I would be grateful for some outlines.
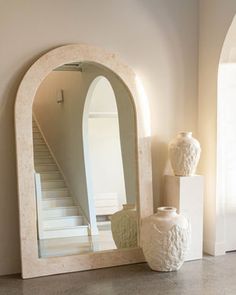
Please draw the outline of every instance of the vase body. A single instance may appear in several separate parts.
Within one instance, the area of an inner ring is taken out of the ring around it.
[[[135,208],[135,205],[131,204],[124,204],[122,210],[115,213],[110,217],[111,223],[111,227],[113,239],[118,249],[121,248],[132,248],[137,247],[137,212]]]
[[[165,272],[178,270],[182,265],[184,261],[186,253],[188,249],[190,237],[190,226],[188,220],[183,216],[176,213],[176,209],[172,207],[160,207],[156,214],[146,218],[142,221],[141,232],[141,245],[146,260],[151,269],[158,271],[163,271]]]
[[[178,135],[175,139],[170,142],[169,147],[169,156],[171,164],[173,171],[176,176],[189,176],[194,175],[195,172],[200,158],[201,148],[199,143],[196,139],[192,137],[192,133],[190,132],[182,132],[178,134]]]

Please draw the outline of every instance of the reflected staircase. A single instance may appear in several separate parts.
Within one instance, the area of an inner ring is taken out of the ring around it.
[[[41,194],[40,211],[39,217],[41,226],[40,235],[39,239],[62,238],[80,236],[84,236],[89,234],[89,228],[85,221],[85,219],[80,213],[80,208],[76,206],[63,177],[39,129],[35,120],[33,118],[33,133],[34,155],[34,165],[36,173],[40,174],[41,186]]]

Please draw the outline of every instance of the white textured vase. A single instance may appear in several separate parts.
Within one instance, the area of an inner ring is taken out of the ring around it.
[[[118,249],[119,248],[132,248],[137,247],[137,212],[134,204],[124,204],[122,210],[115,213],[110,217],[111,223],[111,227],[113,239]]]
[[[165,272],[178,270],[182,265],[184,261],[186,252],[188,248],[189,244],[190,236],[190,227],[189,223],[185,217],[176,213],[176,208],[170,207],[161,207],[157,209],[157,213],[151,216],[146,218],[142,221],[141,232],[141,245],[146,260],[151,269],[158,271],[163,271]]]
[[[195,172],[200,158],[201,148],[199,143],[196,139],[192,137],[192,132],[182,132],[178,134],[178,135],[175,139],[170,142],[169,147],[169,156],[171,164],[173,171],[176,176],[189,176],[194,175]]]

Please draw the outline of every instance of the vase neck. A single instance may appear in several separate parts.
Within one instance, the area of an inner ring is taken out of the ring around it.
[[[192,136],[192,132],[180,132],[178,135],[178,137],[184,138],[183,137],[187,138],[191,138]]]
[[[176,211],[177,209],[173,207],[161,207],[157,208],[157,214],[160,216],[167,217],[171,217],[176,215]]]
[[[135,208],[135,204],[124,204],[122,205],[124,210],[136,209]]]

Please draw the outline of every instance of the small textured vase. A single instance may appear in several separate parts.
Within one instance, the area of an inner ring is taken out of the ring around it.
[[[124,204],[122,210],[115,213],[110,217],[111,223],[111,227],[113,239],[118,249],[119,248],[132,248],[137,247],[137,212],[134,204]]]
[[[189,176],[194,175],[195,172],[200,158],[201,148],[199,143],[196,139],[192,137],[192,132],[182,132],[178,134],[177,138],[170,142],[169,147],[169,156],[171,164],[173,171],[176,176]]]
[[[157,213],[151,216],[146,218],[142,221],[141,232],[141,245],[146,260],[151,269],[157,271],[161,271],[165,272],[174,271],[178,270],[182,265],[184,261],[187,250],[189,245],[190,235],[190,227],[189,223],[185,217],[176,213],[176,209],[172,207],[161,207],[157,209]]]

